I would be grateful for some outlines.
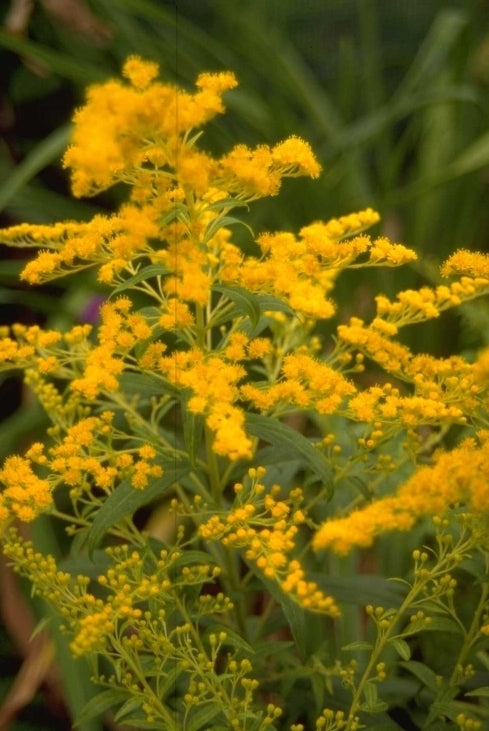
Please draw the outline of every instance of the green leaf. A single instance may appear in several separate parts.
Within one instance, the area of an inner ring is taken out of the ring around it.
[[[148,487],[142,490],[135,489],[129,479],[123,481],[108,497],[96,515],[92,525],[87,535],[87,548],[91,555],[109,529],[119,521],[134,514],[139,508],[160,497],[173,485],[187,475],[190,470],[190,465],[182,460],[173,463],[168,462],[164,467],[164,473],[162,477],[152,480]]]
[[[373,644],[366,641],[354,641],[342,647],[342,651],[347,651],[368,650],[373,650]]]
[[[375,705],[378,699],[378,693],[377,686],[372,682],[367,682],[364,687],[364,694],[366,705],[365,710],[369,710],[371,706]]]
[[[317,673],[313,673],[310,678],[314,700],[315,708],[316,713],[319,714],[325,705],[326,684],[324,678],[321,674]]]
[[[369,704],[365,704],[361,709],[365,711],[374,714],[384,713],[389,707],[387,703],[383,701],[379,700],[375,703]]]
[[[79,56],[74,57],[27,39],[0,29],[0,45],[19,54],[24,57],[40,60],[49,66],[51,70],[63,77],[75,82],[85,85],[91,82],[104,81],[110,75],[100,67],[79,58]]]
[[[95,717],[101,717],[104,712],[115,707],[124,701],[127,697],[127,692],[124,690],[111,689],[102,691],[90,699],[86,704],[74,723],[75,728],[85,723],[86,721]]]
[[[215,219],[208,226],[205,231],[205,242],[209,241],[221,228],[237,224],[245,227],[250,233],[252,237],[254,236],[253,232],[250,226],[240,219],[230,216],[223,216]]]
[[[446,68],[447,59],[454,45],[460,37],[461,33],[467,25],[467,15],[459,10],[449,8],[436,15],[433,24],[423,40],[417,54],[396,93],[396,97],[410,97],[414,90],[423,90],[431,85],[433,77]]]
[[[177,681],[184,671],[178,662],[172,662],[169,670],[167,667],[167,663],[165,663],[164,672],[159,673],[158,680],[158,690],[160,699],[163,701],[168,693],[174,695]]]
[[[382,576],[374,575],[332,576],[322,574],[314,571],[310,576],[320,587],[324,593],[334,596],[338,602],[351,604],[362,607],[368,604],[372,604],[376,606],[397,606],[407,591],[403,587],[392,583]]]
[[[197,550],[185,550],[172,561],[172,567],[179,567],[188,566],[193,564],[200,565],[208,565],[210,561],[209,554],[203,551]]]
[[[461,634],[462,630],[455,620],[448,617],[443,617],[431,616],[431,622],[424,627],[423,626],[423,631],[437,631],[445,633]]]
[[[276,311],[285,313],[291,315],[295,314],[293,309],[286,302],[282,300],[277,297],[270,295],[266,295],[258,294],[257,297],[262,312],[272,311]]]
[[[71,555],[59,562],[60,568],[73,576],[82,575],[90,577],[92,580],[96,580],[98,576],[106,572],[109,567],[113,564],[113,559],[103,550],[95,550],[91,557],[81,550],[81,544],[75,545],[74,540],[71,545]],[[87,538],[85,532],[83,544]]]
[[[256,295],[262,313],[273,312],[282,312],[290,316],[294,316],[294,311],[287,303],[280,299],[271,295]],[[256,337],[270,325],[270,318],[266,314],[262,314],[258,322],[255,326],[250,328],[248,333],[250,337]]]
[[[254,655],[254,648],[236,632],[225,625],[215,624],[206,628],[205,635],[207,637],[211,634],[219,635],[222,631],[226,634],[226,638],[222,644],[225,646],[230,646],[234,648],[242,650],[249,655]]]
[[[378,698],[378,692],[377,685],[373,682],[366,682],[364,689],[364,695],[365,701],[362,705],[362,710],[371,713],[382,713],[388,709],[388,704]]]
[[[294,642],[286,640],[281,641],[279,640],[270,640],[258,641],[254,640],[253,649],[255,657],[264,656],[276,656],[278,653],[286,651],[294,647]]]
[[[249,210],[249,204],[243,201],[231,197],[231,198],[220,199],[214,202],[209,204],[207,207],[208,210],[215,210],[219,211],[229,209],[229,210],[234,208],[243,207]]]
[[[312,471],[323,484],[331,485],[331,469],[325,459],[313,446],[310,441],[299,432],[274,418],[258,414],[248,414],[246,418],[246,428],[249,433],[276,447],[281,454],[286,453],[290,459],[298,459],[301,463]]]
[[[411,656],[411,652],[410,648],[408,644],[404,639],[400,638],[395,638],[390,641],[390,644],[394,647],[397,652],[402,658],[405,661],[409,661]]]
[[[441,691],[436,699],[432,704],[426,721],[426,728],[431,723],[441,716],[445,716],[454,721],[459,712],[460,714],[460,708],[456,701],[453,700],[455,695],[459,692],[457,688],[446,688],[442,691]]]
[[[118,722],[122,720],[126,721],[125,717],[130,715],[133,711],[141,710],[142,701],[141,697],[129,697],[119,710],[117,712],[114,717],[114,721]],[[130,722],[130,717],[126,720]]]
[[[464,696],[489,697],[489,688],[487,687],[481,687],[465,693]]]
[[[169,272],[164,266],[152,264],[154,265],[149,265],[138,270],[135,274],[112,290],[111,296],[113,296],[132,287],[142,281],[146,281],[152,278],[165,275]]]
[[[144,398],[150,398],[154,396],[162,396],[165,392],[173,394],[176,391],[163,381],[156,377],[146,374],[126,372],[119,377],[120,390],[127,394],[136,394]]]
[[[2,210],[15,196],[20,189],[30,181],[42,170],[55,160],[59,158],[66,147],[68,143],[71,132],[71,125],[64,125],[53,132],[43,139],[7,177],[0,187],[0,210]],[[38,246],[34,241],[32,247]]]
[[[260,307],[258,299],[255,295],[249,292],[245,289],[237,286],[230,287],[222,285],[215,285],[212,289],[235,303],[240,313],[245,316],[249,317],[252,327],[256,327],[260,317]]]
[[[221,709],[214,700],[208,702],[205,706],[195,709],[191,714],[185,726],[185,731],[199,731],[200,729],[209,728],[207,725],[210,721],[222,713]]]
[[[435,693],[439,692],[440,686],[440,680],[433,670],[423,663],[411,660],[406,662],[401,662],[400,665],[417,678],[429,689]]]
[[[149,721],[145,718],[141,716],[132,716],[132,717],[124,719],[124,728],[129,727],[134,728],[138,731],[140,731],[143,729],[148,729],[154,731],[155,727],[155,721]]]

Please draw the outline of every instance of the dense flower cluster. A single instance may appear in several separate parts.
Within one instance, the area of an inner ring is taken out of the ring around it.
[[[289,558],[293,553],[299,525],[305,521],[305,516],[300,507],[303,498],[301,489],[292,490],[286,501],[276,499],[281,487],[276,485],[263,497],[265,486],[259,481],[267,471],[262,468],[252,468],[249,472],[251,482],[246,490],[241,482],[233,486],[237,496],[236,506],[221,515],[215,513],[199,527],[199,533],[205,540],[219,540],[225,546],[245,549],[244,555],[247,560],[254,562],[267,579],[276,580],[284,592],[304,608],[323,613],[332,617],[337,617],[341,614],[333,598],[325,595],[315,582],[306,580],[305,573],[299,561]]]
[[[461,505],[475,515],[487,514],[489,510],[489,487],[487,466],[489,462],[489,432],[479,432],[479,439],[468,438],[458,447],[435,456],[433,465],[420,467],[402,486],[395,495],[379,499],[345,517],[327,522],[321,526],[314,539],[316,549],[331,547],[339,553],[346,553],[354,546],[369,546],[377,535],[393,530],[409,530],[420,516],[427,515],[443,515],[451,508]]]

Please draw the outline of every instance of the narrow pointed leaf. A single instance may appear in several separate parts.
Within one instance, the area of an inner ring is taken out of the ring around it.
[[[215,291],[223,295],[233,302],[239,309],[242,315],[250,317],[249,318],[254,328],[257,324],[261,314],[259,302],[256,296],[241,287],[230,287],[222,285],[212,287]]]
[[[248,414],[246,418],[247,431],[251,434],[287,453],[290,459],[297,459],[312,471],[323,484],[328,485],[331,479],[331,470],[325,459],[313,446],[309,440],[297,431],[285,424],[267,416],[258,414]]]
[[[123,481],[112,494],[111,493],[98,512],[88,533],[87,540],[88,553],[92,553],[103,538],[107,531],[119,521],[134,514],[139,508],[164,494],[170,488],[190,471],[190,464],[180,461],[173,464],[169,463],[164,469],[164,473],[161,478],[153,479],[147,488],[140,490],[134,488],[129,479]]]
[[[142,281],[146,281],[152,278],[165,275],[167,273],[167,269],[160,265],[150,265],[140,269],[138,272],[119,285],[112,291],[111,296],[115,295],[132,287]]]
[[[396,638],[391,641],[392,645],[404,661],[409,661],[411,655],[411,651],[409,646],[407,642],[401,638]]]

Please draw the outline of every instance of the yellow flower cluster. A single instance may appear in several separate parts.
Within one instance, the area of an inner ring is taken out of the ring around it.
[[[440,452],[435,458],[433,465],[419,467],[407,481],[398,489],[397,494],[376,500],[362,509],[356,510],[347,517],[329,520],[321,525],[314,538],[313,545],[316,550],[330,548],[339,554],[345,554],[355,546],[365,547],[371,545],[376,536],[394,530],[409,530],[421,516],[442,515],[450,508],[459,505],[476,515],[486,513],[489,509],[489,483],[487,466],[489,462],[489,432],[481,431],[477,438],[468,438],[450,452]]]
[[[4,487],[0,497],[0,525],[3,529],[13,516],[25,522],[30,522],[52,505],[52,486],[49,480],[40,478],[34,473],[30,459],[14,455],[6,459],[0,473],[0,483]]]
[[[221,97],[224,92],[237,85],[232,73],[200,74],[196,83],[198,91],[193,95],[172,86],[157,82],[158,68],[156,64],[131,57],[124,66],[123,75],[130,81],[129,86],[115,80],[93,87],[89,90],[86,103],[75,115],[75,131],[72,144],[65,154],[64,163],[73,170],[72,178],[73,192],[78,196],[92,194],[109,186],[116,180],[130,181],[138,167],[176,168],[176,160],[188,153],[180,137],[198,128],[224,110]]]
[[[357,389],[341,373],[336,370],[305,353],[289,354],[284,357],[281,371],[283,378],[267,387],[259,387],[252,384],[245,384],[241,386],[240,391],[243,397],[251,401],[256,408],[267,411],[280,404],[287,406],[293,405],[302,409],[307,408],[315,408],[319,414],[330,414],[336,412],[346,397],[355,393]]]
[[[48,280],[84,266],[99,265],[99,280],[110,284],[125,271],[134,275],[136,263],[145,257],[156,263],[167,264],[170,273],[164,289],[167,295],[202,303],[207,300],[210,269],[213,263],[201,249],[212,248],[204,231],[221,215],[211,207],[216,201],[232,198],[248,200],[276,193],[283,178],[305,175],[317,178],[320,168],[308,144],[296,136],[268,148],[263,146],[250,150],[240,145],[219,160],[197,150],[192,132],[225,110],[221,95],[238,83],[230,72],[200,74],[195,95],[156,80],[157,66],[133,56],[126,63],[122,72],[130,82],[110,81],[89,90],[86,104],[75,114],[73,140],[63,160],[72,171],[72,187],[75,195],[91,195],[117,182],[124,182],[132,186],[131,200],[112,216],[97,215],[88,223],[66,222],[48,226],[21,224],[3,232],[3,242],[42,249],[36,258],[26,265],[21,277],[32,283]],[[154,241],[164,242],[163,251],[154,250]],[[192,208],[194,220],[189,228],[188,205]]]
[[[276,581],[285,593],[305,608],[334,617],[340,616],[339,609],[332,597],[325,595],[315,582],[306,579],[304,570],[298,560],[291,558],[299,525],[304,522],[305,516],[299,506],[302,499],[302,491],[298,489],[292,490],[287,500],[278,500],[276,496],[280,489],[277,485],[267,494],[263,495],[266,487],[258,481],[265,473],[264,468],[252,468],[249,472],[252,482],[250,490],[245,492],[241,483],[234,485],[237,496],[236,507],[223,514],[215,514],[199,527],[199,534],[205,540],[220,540],[223,546],[244,549],[245,558],[254,563],[267,579]]]
[[[438,317],[443,310],[457,305],[489,291],[489,277],[473,276],[474,277],[462,276],[459,280],[448,285],[440,285],[435,288],[423,287],[418,290],[405,290],[399,293],[395,302],[391,302],[384,296],[376,296],[377,310],[377,329],[389,328],[389,334],[396,334],[398,327]]]
[[[213,450],[218,454],[225,455],[234,460],[244,457],[250,457],[252,453],[252,443],[244,429],[244,412],[233,404],[238,395],[237,382],[244,377],[245,371],[242,366],[215,355],[205,356],[203,351],[196,349],[186,351],[177,351],[171,355],[159,359],[158,368],[171,384],[194,393],[188,400],[187,407],[190,412],[196,414],[206,414],[206,424],[214,434]]]
[[[443,276],[447,277],[454,274],[459,275],[466,275],[472,277],[476,277],[489,278],[489,255],[482,253],[469,251],[462,249],[452,254],[444,263],[441,268],[441,272]]]
[[[283,176],[291,177],[307,175],[315,179],[319,175],[320,167],[316,160],[308,143],[298,137],[293,136],[271,148],[262,144],[253,150],[242,144],[236,146],[230,153],[222,158],[220,162],[220,175],[219,184],[230,193],[237,193],[238,197],[250,201],[256,198],[277,195],[281,185],[281,180]]]
[[[290,232],[269,233],[261,235],[257,240],[262,252],[261,259],[248,257],[238,270],[238,280],[242,286],[251,291],[272,293],[287,302],[293,310],[309,319],[331,318],[335,311],[334,303],[325,295],[332,289],[338,270],[359,266],[400,265],[416,258],[416,253],[399,244],[393,244],[384,238],[373,240],[366,235],[354,235],[379,221],[379,215],[371,209],[366,210],[324,223],[317,222],[301,229],[298,239]],[[355,263],[361,255],[365,255],[362,263]],[[347,241],[344,236],[354,236]]]
[[[90,400],[95,399],[101,391],[116,391],[118,387],[117,377],[125,368],[124,355],[128,354],[137,344],[151,336],[153,330],[140,313],[130,313],[131,301],[127,298],[121,298],[111,302],[105,303],[100,310],[101,324],[98,330],[98,336],[99,344],[92,348],[85,356],[83,374],[78,378],[72,379],[71,388]]]

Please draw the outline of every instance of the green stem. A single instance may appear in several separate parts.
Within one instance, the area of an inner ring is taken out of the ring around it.
[[[217,509],[222,509],[222,490],[220,474],[217,456],[213,450],[213,435],[209,428],[205,425],[205,444],[207,463],[207,469],[211,490],[213,500]]]
[[[195,310],[195,317],[196,321],[195,325],[196,339],[196,346],[203,351],[207,350],[206,349],[206,337],[205,317],[204,308],[200,305],[196,305]]]
[[[466,538],[462,535],[456,545],[452,547],[439,539],[438,543],[440,552],[436,565],[422,578],[418,577],[396,613],[392,618],[388,627],[378,636],[377,641],[359,684],[356,689],[351,706],[345,731],[352,731],[352,726],[355,714],[360,706],[361,700],[366,684],[369,680],[373,669],[380,659],[382,653],[388,642],[396,637],[395,628],[409,608],[416,605],[416,599],[425,589],[430,582],[447,573],[460,564],[458,558],[467,554],[467,550],[471,545],[470,539]],[[475,631],[476,627],[473,621],[469,634]],[[479,612],[482,612],[482,601],[479,607]],[[465,652],[461,657],[466,657]]]
[[[393,639],[394,633],[394,628],[417,596],[424,588],[430,579],[414,585],[399,608],[394,618],[393,617],[389,626],[383,633],[378,635],[376,643],[371,653],[370,658],[354,694],[350,708],[345,731],[352,731],[356,712],[359,710],[363,694],[365,687],[371,676],[372,671],[379,661],[382,654],[389,640]]]
[[[135,675],[141,687],[137,693],[144,698],[153,698],[152,705],[156,712],[160,714],[161,719],[165,724],[165,728],[169,731],[178,731],[181,727],[179,723],[177,724],[169,711],[154,692],[147,680],[144,672],[139,665],[126,651],[124,645],[115,638],[113,638],[113,644],[115,652],[117,658],[121,658],[127,665]],[[128,689],[128,694],[130,693],[130,689]]]
[[[489,591],[489,585],[485,582],[482,586],[481,594],[478,605],[475,612],[470,626],[467,632],[465,640],[460,651],[459,655],[455,664],[449,681],[449,685],[456,685],[457,668],[465,664],[470,651],[476,639],[479,634],[481,621],[481,616],[486,608],[486,604]]]

